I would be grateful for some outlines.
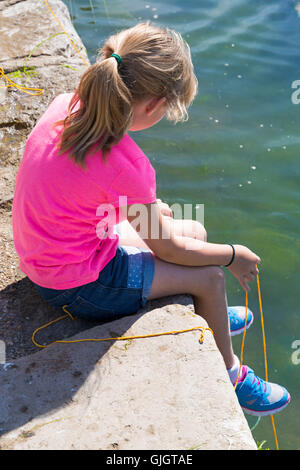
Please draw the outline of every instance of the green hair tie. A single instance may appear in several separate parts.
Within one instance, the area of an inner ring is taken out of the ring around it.
[[[119,66],[122,62],[122,59],[118,54],[114,53],[109,57],[114,57],[117,61]]]

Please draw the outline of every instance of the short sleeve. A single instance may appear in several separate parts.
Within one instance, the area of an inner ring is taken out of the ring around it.
[[[116,207],[125,205],[124,200],[119,198],[121,197],[127,196],[126,205],[138,203],[150,203],[156,201],[156,178],[155,171],[147,157],[145,156],[127,163],[123,169],[114,180],[109,189],[109,202]]]

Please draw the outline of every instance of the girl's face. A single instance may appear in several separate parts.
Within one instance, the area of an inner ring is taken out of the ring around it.
[[[138,102],[133,105],[133,118],[131,126],[129,130],[132,131],[137,131],[149,128],[153,126],[163,118],[166,113],[167,109],[166,102],[166,98],[151,97]]]

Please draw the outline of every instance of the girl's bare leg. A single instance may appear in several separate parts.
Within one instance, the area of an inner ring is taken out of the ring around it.
[[[155,267],[155,272],[149,300],[165,296],[188,293],[192,295],[194,302],[195,313],[203,317],[213,331],[216,343],[222,355],[227,369],[231,368],[234,363],[234,355],[232,347],[227,309],[227,300],[225,286],[225,278],[224,271],[218,266],[208,266],[198,267],[184,266],[166,262],[160,259],[154,255]],[[206,232],[203,226],[198,222],[190,220],[176,220],[169,218],[170,222],[174,226],[175,234],[200,239],[206,241]],[[138,235],[128,222],[125,238],[120,237],[120,244],[136,246],[149,249],[142,239]]]
[[[155,268],[155,272],[152,287],[150,293],[149,300],[169,295],[183,294],[186,293],[192,295],[194,302],[195,313],[203,317],[213,331],[215,340],[219,350],[223,357],[227,369],[231,368],[235,363],[231,340],[229,321],[227,310],[227,300],[225,286],[225,275],[223,270],[218,266],[212,266],[194,267],[178,265],[166,262],[158,258],[154,254]]]

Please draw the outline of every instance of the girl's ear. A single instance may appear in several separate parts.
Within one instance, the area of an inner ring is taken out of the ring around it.
[[[157,97],[152,97],[148,102],[145,109],[147,116],[150,116],[160,109],[166,102],[166,98],[165,97],[161,98]]]

